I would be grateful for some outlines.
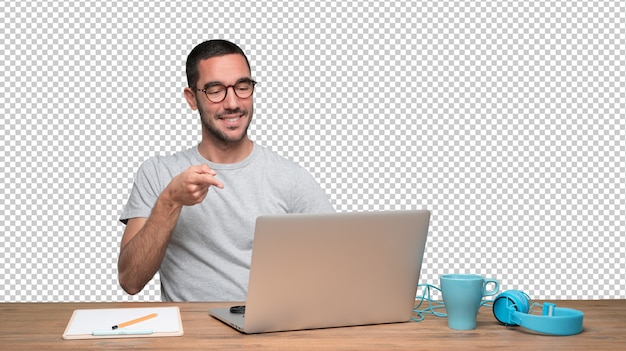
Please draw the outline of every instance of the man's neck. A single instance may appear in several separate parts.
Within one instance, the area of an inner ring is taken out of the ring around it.
[[[199,146],[199,152],[204,158],[214,163],[221,164],[228,164],[240,162],[251,154],[253,148],[253,144],[246,134],[244,138],[237,142],[224,142],[213,140],[209,138],[203,138],[203,139]]]

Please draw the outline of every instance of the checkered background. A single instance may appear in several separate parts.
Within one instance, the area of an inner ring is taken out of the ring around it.
[[[0,151],[0,302],[45,301],[114,301],[159,300],[158,275],[138,296],[128,296],[118,287],[116,266],[119,241],[124,228],[117,219],[128,197],[135,171],[149,156],[171,154],[200,142],[198,115],[187,107],[182,94],[186,81],[183,64],[191,47],[208,38],[227,38],[241,45],[251,60],[254,78],[259,81],[255,95],[255,120],[250,131],[252,139],[305,166],[319,181],[338,211],[429,209],[434,212],[420,281],[437,285],[441,273],[468,272],[501,279],[503,289],[521,289],[535,298],[599,299],[626,298],[626,11],[623,1],[431,1],[292,2],[288,1],[221,2],[97,1],[30,1],[5,2],[0,11]]]

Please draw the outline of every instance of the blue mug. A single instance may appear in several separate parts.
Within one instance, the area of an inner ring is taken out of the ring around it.
[[[497,294],[500,288],[500,284],[498,280],[484,277],[474,274],[447,274],[440,276],[440,284],[448,320],[448,324],[449,328],[459,330],[468,330],[475,329],[477,314],[484,296],[491,296]],[[489,283],[493,285],[492,289],[487,289]]]

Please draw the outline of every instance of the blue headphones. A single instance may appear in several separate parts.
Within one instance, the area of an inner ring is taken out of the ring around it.
[[[553,335],[573,335],[582,332],[583,328],[583,318],[584,314],[580,311],[572,309],[556,307],[554,303],[543,303],[543,315],[533,315],[529,314],[530,309],[535,305],[541,304],[531,304],[531,300],[528,295],[518,290],[509,290],[498,295],[493,302],[493,313],[496,319],[501,323],[507,326],[520,326],[541,333]]]

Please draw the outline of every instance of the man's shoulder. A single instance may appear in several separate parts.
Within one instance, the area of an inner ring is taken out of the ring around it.
[[[275,167],[278,166],[297,169],[301,168],[299,164],[292,160],[282,155],[275,151],[274,151],[267,147],[256,144],[257,152],[259,158]]]
[[[170,168],[183,168],[185,169],[191,165],[198,163],[196,160],[197,146],[190,148],[167,155],[155,155],[150,157],[143,162],[142,168],[151,168],[155,169]]]

